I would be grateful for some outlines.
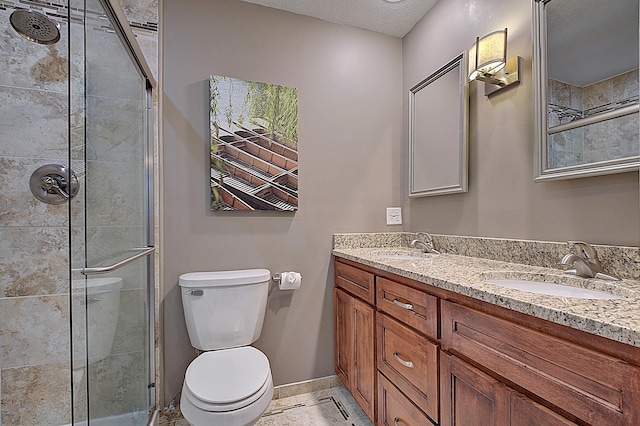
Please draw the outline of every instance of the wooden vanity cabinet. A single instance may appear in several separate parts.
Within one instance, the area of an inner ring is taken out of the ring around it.
[[[384,425],[422,426],[438,422],[438,344],[426,337],[436,340],[438,332],[438,299],[426,293],[359,268],[348,261],[338,259],[334,262],[335,278],[334,300],[335,320],[335,371],[359,404],[374,423]]]
[[[346,387],[371,420],[375,421],[376,400],[375,337],[375,309],[367,302],[349,293],[342,288],[338,287],[334,289],[334,328],[335,342],[334,359],[336,373]],[[358,282],[349,281],[348,287],[362,288],[363,283],[365,284],[371,280],[371,286],[373,290],[373,275],[344,264],[336,263],[336,285],[343,284],[347,281],[343,275],[338,280],[338,270]]]
[[[564,426],[571,425],[616,426],[640,426],[640,349],[634,347],[411,280],[353,262],[336,258],[335,314],[336,318],[336,371],[354,397],[377,425],[507,426]]]

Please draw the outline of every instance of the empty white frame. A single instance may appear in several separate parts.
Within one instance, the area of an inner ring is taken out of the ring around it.
[[[468,180],[468,89],[466,52],[464,52],[409,90],[409,197],[418,197],[467,192]]]

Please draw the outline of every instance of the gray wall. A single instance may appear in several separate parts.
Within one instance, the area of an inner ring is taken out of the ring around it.
[[[315,378],[333,374],[333,318],[331,253],[332,233],[343,232],[401,230],[400,226],[386,227],[385,207],[401,204],[401,140],[402,134],[401,39],[343,26],[233,0],[192,0],[187,8],[178,0],[164,0],[163,21],[163,147],[163,287],[162,296],[165,404],[180,390],[185,369],[194,356],[185,327],[177,281],[184,272],[265,267],[275,272],[295,269],[303,274],[302,289],[292,292],[271,291],[262,336],[256,344],[270,359],[276,385]],[[249,213],[211,212],[209,208],[208,111],[208,78],[212,74],[293,86],[299,90],[300,190],[300,210],[292,214],[261,212]]]
[[[533,183],[533,104],[531,14],[531,0],[490,0],[471,2],[464,0],[439,1],[403,40],[403,93],[471,45],[476,37],[508,26],[508,56],[522,56],[525,71],[520,87],[508,89],[489,98],[483,95],[483,83],[471,82],[469,128],[470,132],[469,193],[413,199],[404,198],[405,216],[405,231],[423,230],[435,233],[559,241],[581,239],[594,243],[637,246],[640,241],[638,186],[638,173],[629,173],[556,182]],[[408,112],[405,105],[404,116],[407,123]],[[409,139],[406,130],[402,141]],[[405,163],[408,155],[405,147]]]

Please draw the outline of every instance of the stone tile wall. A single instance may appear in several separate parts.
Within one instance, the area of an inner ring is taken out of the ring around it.
[[[638,155],[638,114],[630,115],[577,128],[551,135],[548,147],[548,159],[550,169],[613,159],[619,159]],[[579,87],[549,79],[549,103],[562,107],[569,108],[579,114],[592,109],[624,100],[638,97],[639,76],[637,69],[585,87]],[[549,127],[572,121],[572,117],[552,112],[549,116]]]
[[[8,4],[1,4],[0,10],[0,184],[3,189],[0,193],[0,322],[0,423],[8,425],[21,424],[64,424],[71,420],[69,309],[68,205],[52,205],[41,203],[32,196],[29,187],[29,177],[36,168],[49,163],[68,164],[68,75],[77,64],[70,65],[68,58],[67,23],[59,20],[63,37],[58,44],[48,47],[35,44],[17,35],[9,23],[9,16],[14,9]]]
[[[71,61],[68,56],[69,30],[65,17],[68,1],[0,1],[0,184],[3,189],[0,193],[0,408],[0,425],[37,424],[59,425],[71,423],[71,404],[82,405],[72,399],[71,358],[84,356],[82,345],[76,343],[84,339],[84,330],[75,323],[72,340],[69,266],[71,238],[77,258],[83,251],[85,224],[74,219],[83,217],[84,190],[71,203],[74,221],[70,229],[69,204],[51,205],[35,200],[29,189],[29,176],[40,165],[52,163],[67,165],[71,155],[73,168],[80,168],[79,175],[83,174],[83,164],[78,162],[84,155],[84,118],[82,110],[69,113],[69,79],[73,80],[71,96],[83,96],[74,89],[84,86],[82,28],[79,21],[72,24]],[[119,402],[123,412],[130,411],[135,386],[146,386],[146,378],[135,378],[146,358],[144,340],[140,338],[143,313],[131,307],[146,304],[139,271],[125,271],[126,292],[121,298],[120,310],[129,314],[119,317],[116,342],[108,368],[96,368],[93,392]],[[157,0],[121,0],[123,10],[130,20],[143,50],[157,78],[158,15]],[[61,27],[62,38],[55,46],[44,46],[29,42],[15,33],[9,22],[9,16],[17,8],[31,8],[55,17]],[[118,188],[109,188],[109,202],[99,199],[98,207],[111,209],[111,214],[129,221],[118,229],[110,228],[109,217],[104,217],[87,233],[91,236],[107,235],[117,244],[130,242],[132,226],[140,227],[140,218],[128,214],[127,200],[117,197]],[[108,158],[108,140],[125,140],[129,135],[118,133],[131,111],[131,102],[114,96],[113,87],[104,87],[109,96],[95,97],[88,102],[114,103],[120,116],[86,125],[104,126],[110,137],[96,140],[94,158]],[[122,175],[130,174],[139,175],[140,171],[122,164]],[[102,66],[107,73],[118,74],[117,63]],[[107,381],[108,371],[120,371],[122,377]],[[114,385],[122,382],[139,384],[124,389]],[[96,162],[90,166],[97,172],[106,164]],[[135,153],[129,152],[124,155],[133,161]],[[74,143],[70,154],[69,137]]]

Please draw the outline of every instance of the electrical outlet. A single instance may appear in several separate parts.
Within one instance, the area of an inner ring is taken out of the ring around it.
[[[402,223],[402,216],[401,207],[391,207],[386,209],[386,221],[387,225],[401,225]]]

